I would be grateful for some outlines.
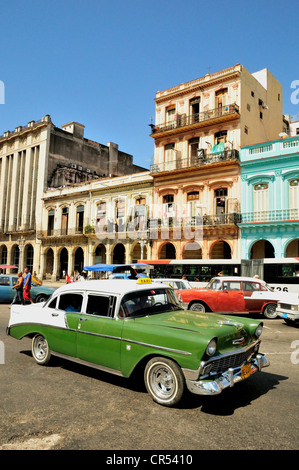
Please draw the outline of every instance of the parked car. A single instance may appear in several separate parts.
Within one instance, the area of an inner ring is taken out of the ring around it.
[[[290,299],[298,294],[294,294],[274,291],[261,279],[234,276],[230,277],[219,276],[212,278],[205,288],[196,288],[177,291],[176,294],[182,302],[184,308],[200,312],[217,312],[238,314],[261,313],[267,318],[273,319],[277,317],[276,309],[278,301],[284,299]]]
[[[0,303],[10,303],[14,299],[16,292],[13,287],[17,282],[18,278],[16,274],[15,275],[1,274],[0,277]],[[43,302],[47,300],[52,294],[56,289],[39,285],[34,282],[32,282],[31,295],[33,302]]]
[[[164,283],[171,286],[172,288],[176,290],[191,289],[192,287],[189,281],[184,279],[174,278],[156,278],[158,279],[153,279],[154,282]]]
[[[294,325],[298,325],[299,323],[299,299],[298,296],[296,300],[295,298],[291,303],[282,302],[282,301],[278,302],[276,312],[278,316],[284,319],[287,324]]]
[[[84,281],[59,288],[46,303],[27,306],[12,305],[7,334],[19,340],[26,336],[32,338],[32,356],[39,365],[46,365],[53,354],[125,377],[130,377],[134,371],[143,371],[146,388],[153,400],[165,406],[174,406],[180,401],[186,388],[194,394],[214,395],[270,365],[268,359],[259,352],[262,323],[256,320],[235,318],[213,314],[207,314],[182,310],[175,296],[172,288],[164,284],[153,282],[149,279],[125,280],[118,283],[113,280],[94,280]]]

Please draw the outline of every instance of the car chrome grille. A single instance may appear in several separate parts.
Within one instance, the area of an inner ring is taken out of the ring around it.
[[[291,304],[281,303],[280,304],[280,308],[282,309],[286,309],[291,310]]]
[[[249,360],[254,351],[256,344],[246,350],[242,350],[231,354],[220,356],[208,362],[212,366],[210,373],[220,373],[225,371],[231,368],[235,368],[240,367],[245,362]]]

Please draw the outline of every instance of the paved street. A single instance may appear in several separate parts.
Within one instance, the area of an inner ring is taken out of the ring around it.
[[[146,392],[142,381],[124,379],[56,358],[46,367],[38,366],[31,356],[31,342],[28,338],[21,341],[6,336],[5,331],[9,315],[8,305],[0,305],[0,337],[5,349],[5,363],[0,365],[0,450],[11,449],[67,449],[146,450],[255,449],[283,449],[290,450],[299,448],[298,418],[299,414],[298,392],[299,386],[299,328],[289,327],[280,319],[263,321],[265,325],[261,350],[270,358],[271,366],[246,381],[216,397],[189,396],[178,408],[170,409],[155,404]]]

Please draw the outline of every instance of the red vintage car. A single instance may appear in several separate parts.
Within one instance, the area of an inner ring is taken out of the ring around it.
[[[222,277],[216,277],[211,279],[206,288],[195,288],[175,291],[177,296],[182,303],[185,309],[202,312],[237,313],[235,314],[246,313],[262,313],[267,318],[274,318],[277,316],[276,312],[277,302],[283,294],[275,292],[263,281],[259,279],[242,277]]]

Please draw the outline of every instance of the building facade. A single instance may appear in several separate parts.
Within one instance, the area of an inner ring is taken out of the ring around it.
[[[84,126],[78,123],[72,122],[65,125],[60,129],[53,124],[49,115],[45,115],[40,121],[31,121],[25,126],[17,126],[14,131],[6,131],[0,138],[0,264],[16,265],[23,270],[25,266],[29,266],[33,271],[40,272],[40,241],[36,239],[36,232],[40,230],[40,226],[43,208],[43,195],[45,190],[50,187],[62,187],[81,182],[121,175],[132,174],[145,170],[141,167],[134,165],[132,155],[119,151],[117,144],[111,143],[104,145],[89,140],[84,137]]]
[[[294,136],[243,147],[240,153],[241,179],[241,199],[242,219],[238,225],[241,232],[241,255],[243,259],[299,257],[299,136]]]
[[[152,179],[148,171],[135,174],[93,181],[86,183],[80,183],[64,188],[49,190],[44,193],[42,218],[40,229],[37,234],[37,238],[40,245],[40,266],[39,273],[40,277],[55,280],[61,278],[67,273],[81,272],[84,266],[88,266],[97,263],[131,263],[151,256],[151,241],[147,230],[148,224],[149,212],[152,205]]]
[[[156,111],[155,124],[151,124],[152,134],[155,144],[155,158],[150,171],[154,181],[153,205],[158,208],[157,217],[160,230],[158,238],[153,241],[153,259],[216,258],[239,258],[241,249],[239,241],[238,214],[240,210],[240,176],[239,147],[256,142],[276,138],[283,128],[282,103],[282,87],[267,69],[251,74],[243,66],[238,65],[184,84],[156,93]],[[170,227],[165,237],[162,229],[165,224]],[[196,233],[196,227],[202,225],[202,230]],[[189,232],[182,230],[186,225],[190,228]],[[177,234],[177,227],[181,228],[181,235]]]

